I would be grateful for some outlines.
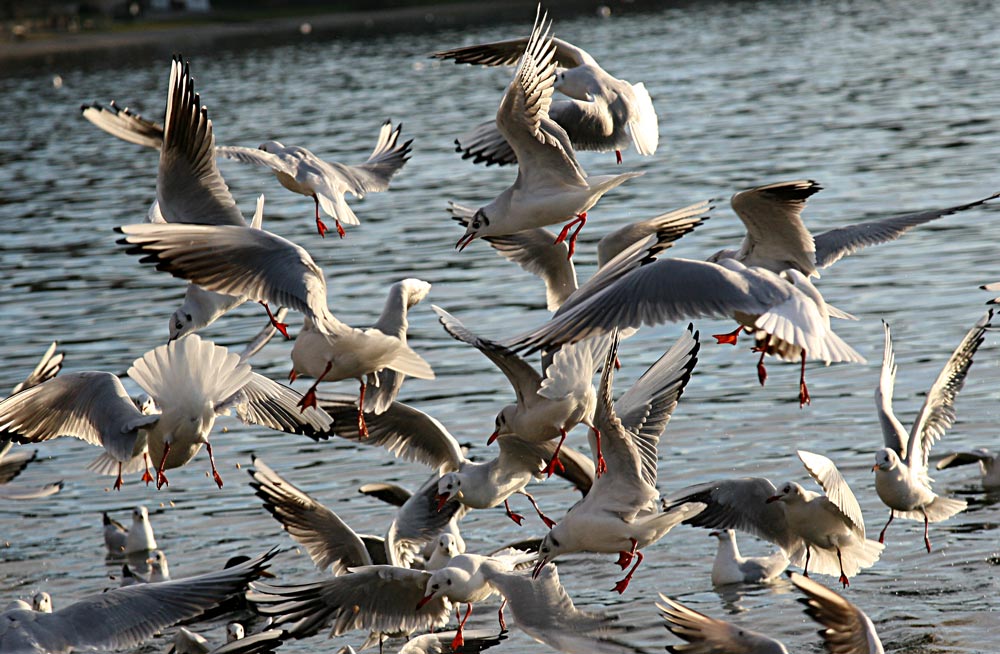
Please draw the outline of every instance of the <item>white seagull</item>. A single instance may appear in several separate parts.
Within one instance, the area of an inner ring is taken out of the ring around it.
[[[615,151],[618,163],[622,162],[621,151],[633,143],[639,155],[650,156],[655,153],[659,140],[657,115],[648,92],[643,83],[632,84],[612,76],[604,70],[592,56],[581,48],[561,39],[552,38],[555,49],[553,57],[557,70],[553,88],[570,99],[553,100],[549,108],[549,117],[565,130],[574,148],[580,150]],[[494,120],[478,126],[468,134],[456,140],[457,149],[476,163],[505,165],[519,162],[517,155],[498,128]],[[528,37],[451,49],[432,54],[437,59],[450,59],[458,63],[492,66],[514,66],[530,44]]]
[[[790,562],[782,550],[766,557],[745,557],[740,554],[733,529],[724,529],[710,532],[710,536],[717,538],[718,544],[711,575],[713,585],[757,583],[766,583],[778,577],[787,567]]]
[[[890,508],[890,516],[879,536],[879,542],[884,542],[885,532],[897,513],[904,519],[924,520],[924,545],[929,553],[931,546],[928,534],[928,523],[942,521],[965,509],[968,504],[963,500],[939,497],[932,491],[928,468],[928,459],[932,445],[953,425],[956,416],[954,401],[963,387],[977,350],[984,340],[986,330],[991,328],[992,308],[968,332],[952,354],[928,392],[909,434],[892,411],[892,399],[897,369],[889,325],[883,322],[885,334],[883,359],[878,387],[875,392],[875,402],[885,446],[876,453],[874,466],[876,491],[884,504]]]
[[[1000,488],[1000,467],[996,453],[984,448],[979,448],[972,450],[948,454],[936,464],[937,470],[971,464],[978,464],[983,488],[988,491],[994,491]]]
[[[273,550],[246,563],[220,571],[158,584],[139,584],[95,594],[51,613],[44,613],[20,609],[8,610],[0,613],[0,650],[6,654],[67,654],[74,651],[115,650],[133,648],[148,640],[160,631],[182,620],[196,616],[234,594],[241,593],[249,581],[259,576],[277,550]]]
[[[748,231],[739,250],[720,250],[707,260],[715,262],[732,257],[747,266],[763,267],[777,273],[792,267],[805,275],[819,277],[818,271],[865,247],[886,243],[897,239],[916,226],[981,205],[1000,196],[1000,192],[966,204],[848,225],[815,235],[811,234],[800,217],[808,198],[823,188],[814,180],[795,180],[764,185],[736,193],[731,197],[731,206]]]
[[[574,253],[576,237],[586,221],[586,212],[607,192],[642,172],[632,172],[615,175],[588,176],[577,161],[566,131],[549,117],[548,112],[556,79],[555,50],[549,31],[551,26],[540,7],[535,23],[516,72],[501,102],[496,119],[498,129],[510,144],[518,159],[518,174],[514,183],[488,204],[478,209],[456,246],[461,250],[478,237],[509,234],[522,230],[572,220],[565,225],[556,242],[560,242],[568,236],[569,256]],[[568,235],[574,225],[577,230]]]
[[[855,496],[831,460],[819,454],[798,450],[797,454],[811,476],[823,488],[826,496],[804,489],[797,482],[789,481],[777,487],[765,478],[746,478],[714,481],[692,486],[667,496],[663,501],[664,507],[671,510],[690,502],[708,505],[706,509],[684,523],[718,530],[732,528],[745,531],[776,544],[784,551],[793,565],[800,566],[807,575],[811,563],[813,572],[839,576],[839,580],[845,587],[849,585],[849,577],[874,564],[880,556],[885,545],[866,539],[863,517]]]
[[[287,432],[313,435],[327,431],[331,419],[320,410],[299,411],[300,394],[256,373],[235,354],[194,334],[158,347],[133,362],[127,374],[153,398],[160,412],[145,416],[134,404],[116,375],[104,372],[80,372],[59,376],[0,402],[0,438],[5,436],[19,442],[37,442],[68,434],[99,446],[119,465],[115,488],[121,488],[123,466],[127,471],[147,467],[142,480],[151,482],[148,456],[158,460],[156,486],[168,483],[163,471],[186,464],[206,444],[215,481],[222,487],[208,438],[217,416],[234,407],[240,420]]]
[[[150,521],[147,507],[140,505],[133,508],[131,515],[132,519],[131,526],[128,528],[113,519],[104,511],[103,516],[103,531],[105,543],[109,557],[119,557],[132,554],[149,552],[158,548]]]
[[[657,362],[653,364],[617,402],[612,403],[612,382],[617,343],[617,333],[604,364],[595,418],[605,441],[607,472],[597,478],[591,491],[568,511],[564,517],[545,535],[539,548],[534,574],[538,574],[546,564],[562,554],[580,551],[604,553],[619,553],[618,563],[624,571],[636,557],[635,564],[623,579],[617,582],[613,590],[623,594],[644,556],[640,550],[662,538],[677,524],[697,514],[705,505],[686,504],[665,512],[660,510],[656,486],[657,474],[657,445],[697,361],[698,338],[687,331]]]
[[[347,192],[360,199],[367,193],[387,190],[391,179],[409,159],[412,140],[398,144],[402,123],[394,129],[388,119],[382,125],[375,148],[363,164],[353,165],[325,161],[304,147],[283,145],[277,141],[270,140],[261,144],[258,149],[232,146],[221,146],[215,150],[219,156],[238,161],[267,167],[271,169],[282,186],[291,191],[314,198],[316,212],[315,217],[318,233],[323,237],[328,229],[320,217],[320,209],[334,219],[337,233],[342,239],[346,234],[341,224],[356,225],[361,223],[343,198]]]

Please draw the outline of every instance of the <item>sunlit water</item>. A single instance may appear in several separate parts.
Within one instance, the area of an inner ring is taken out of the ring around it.
[[[997,191],[1000,9],[990,2],[697,3],[653,13],[556,20],[555,34],[585,47],[614,74],[648,85],[660,117],[661,149],[648,160],[628,150],[623,167],[647,173],[610,194],[591,213],[576,260],[581,278],[592,274],[595,241],[614,226],[708,198],[721,198],[711,220],[670,252],[695,259],[738,243],[742,229],[725,198],[747,186],[808,176],[826,187],[808,203],[806,221],[816,231],[864,219],[969,201]],[[546,320],[542,284],[477,242],[460,254],[452,248],[461,232],[443,210],[449,198],[478,207],[511,182],[514,171],[472,166],[452,151],[454,136],[493,114],[510,72],[439,64],[425,56],[434,49],[527,34],[532,16],[527,11],[513,23],[472,30],[328,40],[197,53],[191,66],[222,143],[252,146],[271,138],[306,146],[331,160],[362,161],[385,117],[402,121],[415,153],[388,192],[352,204],[363,222],[343,241],[315,236],[309,199],[285,192],[265,171],[222,162],[223,173],[247,216],[258,192],[267,194],[266,227],[306,246],[327,273],[331,308],[352,325],[374,322],[389,284],[411,275],[433,282],[433,292],[411,315],[410,343],[435,366],[436,381],[408,380],[399,398],[437,417],[481,458],[495,413],[514,396],[501,374],[483,356],[443,334],[428,304],[439,303],[484,336],[505,337]],[[0,316],[2,385],[21,380],[52,339],[67,352],[66,369],[124,372],[132,360],[165,340],[167,318],[181,300],[184,285],[122,253],[111,228],[142,220],[155,191],[156,154],[101,134],[78,115],[80,103],[114,98],[157,118],[162,111],[170,51],[37,68],[0,80],[0,209],[6,234],[0,256],[5,309]],[[893,326],[898,365],[896,411],[907,426],[951,350],[985,309],[979,284],[1000,279],[995,206],[941,220],[894,244],[866,250],[823,272],[820,287],[829,301],[861,319],[835,324],[839,334],[869,359],[869,364],[807,368],[813,405],[800,409],[795,399],[798,366],[772,363],[766,388],[758,386],[750,352],[706,343],[693,378],[660,445],[659,487],[663,493],[712,478],[751,475],[814,486],[793,452],[800,447],[832,456],[858,495],[870,533],[877,533],[888,513],[876,497],[870,466],[881,439],[872,398],[881,362],[882,318]],[[130,507],[146,503],[175,577],[213,570],[231,555],[293,544],[254,498],[244,470],[253,452],[333,509],[359,532],[384,533],[393,510],[355,492],[359,484],[380,479],[416,487],[429,471],[341,440],[315,444],[303,437],[274,434],[224,417],[212,437],[226,487],[219,491],[208,478],[205,454],[170,475],[171,487],[158,492],[131,479],[120,493],[83,467],[98,450],[69,438],[38,445],[42,458],[17,481],[29,484],[65,479],[65,491],[48,499],[0,506],[0,603],[46,588],[58,607],[113,584],[116,566],[104,564],[100,511],[127,520]],[[936,490],[968,499],[970,510],[931,530],[935,551],[925,554],[917,522],[895,522],[882,561],[853,580],[847,596],[871,615],[890,652],[987,652],[998,629],[998,509],[968,468],[937,473]],[[579,607],[612,610],[636,630],[628,638],[651,650],[676,640],[663,631],[654,604],[657,591],[783,639],[793,651],[816,651],[818,638],[787,583],[717,594],[708,579],[715,544],[703,530],[680,528],[652,548],[624,597],[607,591],[621,575],[612,556],[576,555],[559,562],[562,578]],[[990,333],[957,404],[958,422],[936,449],[997,445],[998,337]],[[472,512],[463,525],[472,552],[545,531],[536,520],[519,529],[498,510]],[[644,330],[623,347],[619,393],[678,336],[683,324]],[[205,337],[237,347],[263,324],[259,307],[244,307],[202,332]],[[547,511],[558,517],[576,498],[563,482],[552,480],[531,489]],[[321,578],[304,552],[282,554],[274,566],[284,582]],[[288,372],[290,344],[275,341],[254,362],[256,369],[278,379]],[[290,642],[284,652],[330,651],[364,637],[353,633],[341,640]],[[618,171],[611,154],[584,153],[580,159],[591,174]],[[514,632],[505,649],[543,649]],[[702,335],[730,330],[726,322],[699,321]],[[480,609],[472,622],[489,627],[495,611]],[[768,548],[744,535],[743,549],[760,554]],[[329,388],[354,393],[353,381]]]

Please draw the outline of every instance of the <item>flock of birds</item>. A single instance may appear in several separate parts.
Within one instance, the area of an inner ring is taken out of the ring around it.
[[[788,573],[830,653],[883,652],[871,621],[843,596],[809,578],[809,573],[834,576],[842,586],[878,561],[893,518],[923,521],[926,551],[932,550],[928,527],[965,509],[965,501],[935,495],[928,472],[930,448],[955,421],[954,403],[994,316],[991,309],[970,330],[946,362],[909,431],[891,408],[896,366],[888,324],[875,405],[886,445],[875,454],[876,491],[890,513],[877,541],[867,537],[859,503],[832,460],[800,449],[798,456],[823,493],[762,478],[722,479],[659,496],[657,445],[697,365],[701,336],[692,326],[616,401],[613,390],[619,343],[642,326],[716,316],[736,321],[735,331],[714,338],[734,345],[742,333],[753,339],[759,382],[765,383],[767,354],[800,365],[799,405],[810,403],[805,362],[864,362],[863,357],[833,331],[832,320],[855,317],[826,303],[813,281],[819,270],[862,248],[896,239],[915,226],[979,206],[997,197],[810,234],[800,218],[807,199],[821,188],[811,179],[774,183],[736,193],[731,204],[748,231],[742,245],[699,261],[663,257],[674,241],[698,227],[712,208],[706,201],[623,227],[600,240],[596,275],[578,286],[572,258],[588,212],[604,194],[642,174],[587,175],[574,150],[623,151],[654,155],[660,130],[647,89],[610,76],[585,50],[551,36],[551,25],[540,8],[529,37],[438,52],[434,57],[487,66],[517,65],[495,117],[457,139],[463,158],[519,168],[514,184],[477,209],[451,203],[449,213],[465,230],[455,245],[460,251],[481,238],[505,258],[543,278],[551,321],[502,343],[477,335],[444,309],[433,307],[448,335],[479,350],[507,376],[517,400],[498,411],[490,441],[499,451],[491,461],[472,461],[444,424],[395,398],[406,376],[432,380],[432,367],[406,343],[407,313],[429,293],[430,283],[409,277],[392,285],[382,314],[371,328],[352,328],[330,310],[324,274],[305,248],[263,228],[263,196],[246,222],[216,165],[218,156],[270,169],[284,188],[313,198],[317,233],[326,237],[328,216],[340,237],[359,222],[344,196],[385,191],[412,151],[398,124],[384,123],[370,157],[359,166],[325,162],[305,148],[268,141],[256,148],[216,146],[212,123],[182,59],[172,61],[162,124],[115,105],[86,105],[83,117],[117,137],[160,151],[155,200],[146,223],[118,227],[125,251],[188,283],[184,301],[169,319],[169,340],[136,359],[126,373],[145,393],[131,398],[117,375],[99,370],[58,374],[64,360],[54,343],[31,374],[0,405],[0,484],[5,484],[35,458],[12,447],[72,435],[103,449],[89,468],[115,477],[116,489],[133,473],[159,488],[170,484],[165,471],[185,465],[205,446],[214,482],[222,486],[209,438],[217,417],[234,411],[241,421],[319,440],[335,435],[433,467],[433,473],[415,493],[384,483],[361,489],[399,507],[384,538],[359,535],[329,509],[255,457],[250,483],[265,508],[325,573],[313,583],[286,585],[260,582],[276,551],[229,564],[221,571],[172,581],[143,506],[135,509],[129,529],[103,516],[109,556],[123,558],[123,585],[54,611],[47,593],[0,612],[0,651],[10,654],[127,648],[236,598],[230,615],[267,617],[255,635],[233,622],[218,652],[267,652],[289,639],[368,632],[363,648],[407,636],[399,652],[474,652],[503,643],[508,609],[513,626],[562,652],[630,652],[626,627],[608,613],[579,610],[560,583],[554,559],[576,551],[613,555],[624,574],[611,591],[624,594],[649,548],[680,523],[711,529],[719,544],[711,579],[715,585],[768,583],[794,565],[803,573]],[[692,610],[664,594],[657,605],[669,630],[687,643],[667,647],[676,652],[786,652],[780,642]],[[508,503],[516,493],[526,497],[547,529],[543,536],[485,553],[467,552],[459,527],[467,511],[503,505],[510,520],[525,521]],[[263,304],[269,324],[240,354],[203,339],[196,333],[245,301]],[[288,338],[288,309],[305,316],[291,352],[291,382],[301,375],[316,380],[303,394],[253,371],[250,360],[277,332]],[[526,489],[530,482],[556,473],[583,494],[559,519],[546,515]],[[463,629],[475,603],[500,594],[499,629],[487,633]],[[983,450],[949,455],[937,467],[979,462],[986,487],[1000,487],[994,455]],[[741,557],[734,530],[747,532],[779,546],[771,557]],[[210,651],[205,639],[182,627],[173,642],[177,653]],[[59,491],[58,484],[33,490],[0,485],[0,497],[10,501],[43,497]],[[589,430],[589,457],[565,442],[569,431],[582,422]],[[353,379],[359,382],[358,396],[324,392],[320,383]],[[455,610],[457,631],[440,633]],[[526,357],[540,352],[541,368]],[[544,227],[566,223],[557,235]]]

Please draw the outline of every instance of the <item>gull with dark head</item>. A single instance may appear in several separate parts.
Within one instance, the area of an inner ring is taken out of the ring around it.
[[[885,334],[883,360],[879,383],[875,393],[875,401],[885,447],[876,453],[874,466],[876,491],[884,504],[890,508],[890,516],[879,536],[879,542],[884,542],[886,529],[897,514],[904,519],[922,520],[924,524],[924,541],[927,552],[931,551],[927,523],[942,521],[965,509],[968,504],[963,500],[940,497],[932,491],[928,468],[928,459],[932,445],[953,425],[956,415],[954,404],[957,396],[963,387],[975,355],[992,325],[992,309],[970,329],[952,354],[930,389],[909,433],[893,413],[892,400],[897,369],[889,325],[883,322]]]
[[[588,176],[578,162],[566,131],[552,120],[548,114],[556,78],[555,49],[550,32],[551,24],[540,9],[513,79],[504,95],[497,113],[496,125],[517,156],[518,174],[514,184],[474,213],[464,234],[455,246],[462,250],[477,237],[496,236],[570,220],[556,239],[557,244],[568,237],[569,257],[574,253],[576,237],[586,221],[586,212],[607,192],[642,172],[632,172],[615,175]]]

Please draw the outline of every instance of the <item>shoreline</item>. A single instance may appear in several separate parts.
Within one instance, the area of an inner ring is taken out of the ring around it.
[[[0,69],[5,71],[80,62],[76,55],[102,53],[110,55],[131,51],[169,49],[173,51],[197,52],[207,46],[213,48],[244,42],[251,37],[262,37],[272,43],[306,39],[320,39],[340,35],[356,37],[391,32],[408,32],[447,29],[507,19],[514,21],[533,11],[537,0],[505,0],[501,3],[463,2],[399,8],[376,11],[351,11],[225,22],[209,20],[160,27],[153,20],[141,28],[118,31],[108,30],[71,33],[52,33],[22,41],[0,42]],[[595,12],[604,3],[593,0],[582,2],[550,1],[545,5],[559,14],[577,14]],[[630,3],[630,8],[638,8],[642,3]],[[303,31],[303,25],[308,25],[308,31]]]

